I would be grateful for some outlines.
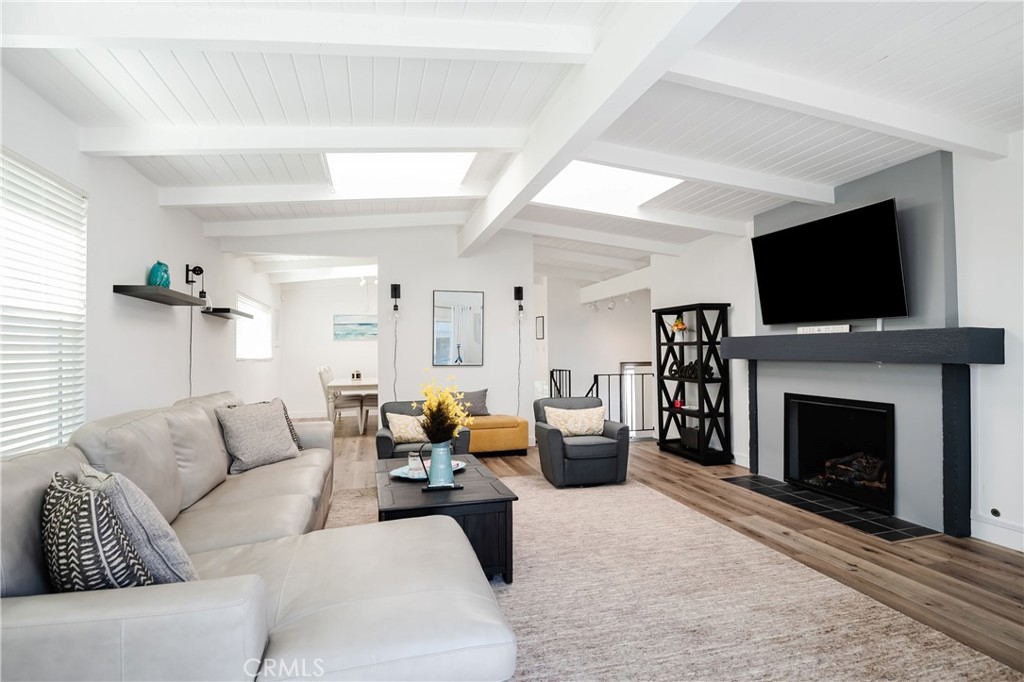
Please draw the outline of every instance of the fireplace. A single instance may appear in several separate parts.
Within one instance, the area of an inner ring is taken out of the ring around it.
[[[895,469],[895,405],[819,396],[784,393],[785,422],[784,429],[784,475],[785,481],[888,514],[894,513]]]

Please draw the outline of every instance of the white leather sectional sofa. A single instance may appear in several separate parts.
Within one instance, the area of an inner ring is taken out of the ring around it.
[[[127,413],[90,422],[75,433],[70,445],[27,454],[2,461],[2,533],[0,537],[0,677],[6,680],[180,680],[328,679],[504,680],[513,674],[516,655],[515,638],[462,530],[449,518],[440,516],[322,530],[330,504],[333,475],[333,427],[329,422],[295,423],[305,449],[297,457],[229,476],[230,459],[213,409],[240,402],[229,392],[180,401],[171,407]],[[144,491],[170,523],[201,577],[196,581],[86,592],[52,593],[41,545],[42,496],[55,471],[74,477],[84,461],[100,470],[124,474]]]

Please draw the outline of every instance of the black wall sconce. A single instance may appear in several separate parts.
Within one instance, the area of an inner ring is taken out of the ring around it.
[[[208,306],[207,295],[205,289],[205,276],[203,267],[199,265],[193,266],[186,264],[186,270],[185,283],[191,286],[197,283],[193,276],[200,276],[202,280],[201,288],[198,297],[204,300],[204,304]]]
[[[398,301],[401,297],[401,285],[393,283],[390,286],[390,293],[393,300],[393,317],[398,318],[399,314],[399,310]]]
[[[514,286],[514,299],[518,304],[518,315],[521,320],[524,314],[523,297],[523,286]]]

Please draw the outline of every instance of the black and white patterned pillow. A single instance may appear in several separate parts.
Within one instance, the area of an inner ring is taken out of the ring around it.
[[[44,495],[42,515],[44,553],[52,586],[58,592],[80,591],[137,586],[154,584],[154,580],[128,539],[107,498],[104,494],[69,479],[59,473],[55,473]]]

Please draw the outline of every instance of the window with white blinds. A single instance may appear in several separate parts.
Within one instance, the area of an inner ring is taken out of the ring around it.
[[[236,306],[239,311],[251,314],[253,319],[239,318],[236,322],[236,360],[263,360],[272,358],[272,319],[270,307],[250,297],[238,292]]]
[[[71,433],[85,422],[86,230],[87,198],[84,193],[4,148],[0,152],[0,452],[4,458],[31,450],[65,444]]]

